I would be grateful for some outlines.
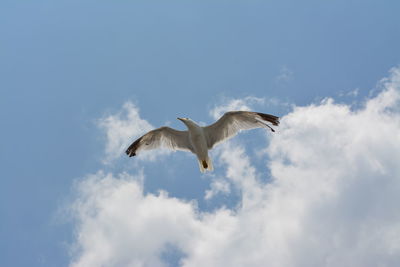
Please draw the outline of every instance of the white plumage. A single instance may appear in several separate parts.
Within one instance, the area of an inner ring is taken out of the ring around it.
[[[158,128],[147,133],[139,138],[130,145],[125,153],[130,157],[134,156],[141,151],[153,149],[160,147],[166,147],[175,150],[180,150],[189,151],[195,154],[198,159],[201,172],[207,170],[212,171],[213,167],[211,159],[209,158],[208,151],[221,142],[226,140],[236,135],[238,131],[264,127],[268,128],[274,132],[273,128],[267,124],[268,122],[275,126],[279,126],[279,118],[275,116],[268,114],[246,111],[231,111],[226,113],[216,122],[208,126],[203,127],[198,125],[188,118],[179,118],[187,127],[188,131],[181,131],[173,129],[169,127],[164,127]]]

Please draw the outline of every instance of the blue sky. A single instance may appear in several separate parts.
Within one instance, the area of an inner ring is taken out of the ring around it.
[[[396,76],[388,71],[400,64],[400,22],[398,1],[167,1],[5,1],[0,2],[0,109],[1,123],[0,156],[2,175],[0,182],[0,266],[66,266],[79,260],[79,252],[71,252],[73,244],[80,244],[75,235],[83,230],[76,221],[82,220],[64,210],[82,196],[74,186],[92,174],[99,174],[99,170],[113,174],[114,180],[123,171],[136,178],[141,169],[145,194],[156,194],[161,189],[180,200],[196,200],[201,212],[210,212],[224,205],[232,209],[243,197],[244,187],[231,179],[224,162],[224,149],[214,155],[220,160],[214,175],[202,176],[193,157],[183,153],[164,155],[155,160],[118,158],[104,165],[105,148],[110,141],[105,134],[108,128],[99,127],[99,122],[108,117],[130,122],[123,113],[139,111],[139,117],[155,127],[167,124],[180,129],[184,127],[175,117],[184,116],[208,124],[215,119],[210,115],[213,109],[231,105],[236,98],[245,106],[283,117],[292,111],[291,105],[308,106],[330,96],[338,103],[357,106],[379,93],[379,89],[370,95],[382,78]],[[258,179],[271,180],[271,171],[266,162],[275,155],[271,151],[258,157],[256,151],[266,149],[270,136],[260,130],[238,137],[237,141],[246,151],[236,155],[247,158]],[[209,201],[202,198],[214,180],[231,185],[231,193],[219,193]],[[181,255],[178,248],[177,256],[166,255],[166,263],[177,263],[187,251]],[[264,103],[249,102],[248,96],[264,99]],[[132,103],[132,109],[124,110],[123,104]],[[347,94],[357,90],[357,95]]]

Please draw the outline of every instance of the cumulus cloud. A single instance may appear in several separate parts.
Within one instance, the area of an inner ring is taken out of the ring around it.
[[[212,108],[209,113],[211,117],[215,119],[219,119],[225,112],[237,110],[238,111],[256,111],[267,106],[280,107],[284,107],[285,109],[290,108],[294,105],[276,98],[264,98],[249,96],[243,98],[224,98],[222,103]]]
[[[226,195],[230,193],[230,184],[224,179],[219,179],[217,178],[212,181],[210,185],[210,189],[205,191],[205,196],[203,197],[207,200],[209,200],[212,198],[216,195],[221,193]]]
[[[77,187],[78,196],[72,209],[77,223],[74,257],[71,266],[167,266],[162,256],[166,248],[173,246],[183,254],[178,264],[185,266],[399,266],[400,262],[400,172],[399,160],[400,156],[400,68],[391,70],[391,75],[380,82],[381,92],[368,100],[357,111],[348,105],[336,103],[333,99],[326,99],[320,103],[296,108],[283,118],[278,132],[273,135],[266,149],[271,176],[269,180],[259,179],[262,172],[255,168],[240,142],[223,144],[217,154],[217,160],[225,166],[224,180],[239,189],[241,193],[241,204],[230,209],[223,207],[211,212],[199,210],[195,203],[171,197],[165,192],[144,194],[141,179],[145,179],[143,174],[126,174],[118,175],[101,172],[86,177]],[[246,107],[245,101],[214,109],[215,115],[229,107]]]
[[[212,116],[215,120],[222,116],[225,112],[235,110],[240,110],[247,111],[251,110],[253,106],[259,105],[265,103],[265,99],[251,96],[249,96],[242,99],[225,99],[224,104],[214,107],[210,112],[211,118]]]
[[[100,171],[98,173],[85,177],[84,181],[78,184],[76,190],[79,197],[70,209],[77,220],[78,233],[74,250],[77,256],[72,262],[70,266],[164,266],[161,256],[167,245],[172,244],[176,246],[182,246],[187,243],[193,233],[196,229],[195,212],[194,204],[169,197],[167,193],[162,191],[157,195],[150,194],[144,195],[141,180],[143,178],[140,174],[135,176],[124,173],[118,176]]]
[[[106,136],[105,155],[104,163],[109,163],[123,155],[128,146],[137,138],[147,132],[155,128],[147,121],[141,118],[140,115],[139,108],[131,102],[124,103],[121,110],[116,113],[104,117],[98,120],[98,125],[104,132]],[[152,153],[143,152],[138,157],[139,159],[153,160],[161,154],[168,154],[168,150],[159,150]]]

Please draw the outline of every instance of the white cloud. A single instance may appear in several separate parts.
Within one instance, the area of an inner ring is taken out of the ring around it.
[[[257,105],[264,104],[265,100],[266,99],[249,96],[242,99],[226,99],[225,101],[226,103],[222,105],[214,107],[210,112],[210,115],[215,119],[217,119],[222,116],[225,112],[235,110],[242,110],[246,111],[251,110],[253,106]]]
[[[361,89],[357,88],[356,89],[345,92],[341,92],[337,95],[340,97],[346,97],[344,96],[351,97],[357,97],[359,94],[360,90]]]
[[[384,82],[385,90],[376,97],[367,101],[361,110],[351,111],[349,106],[336,104],[330,98],[320,104],[297,108],[290,114],[283,118],[280,133],[273,137],[269,149],[271,173],[275,179],[273,185],[278,192],[285,190],[291,194],[283,199],[293,199],[303,212],[298,216],[300,229],[296,240],[296,252],[291,255],[298,266],[397,266],[400,261],[400,248],[393,240],[400,240],[400,212],[397,204],[400,200],[400,196],[396,193],[400,188],[400,169],[397,165],[400,157],[400,114],[392,112],[399,104],[399,92],[400,86],[398,69],[393,69],[391,79]]]
[[[286,66],[282,66],[284,67],[281,67],[279,75],[276,78],[277,82],[288,82],[292,80],[294,75],[294,72]]]
[[[219,161],[226,166],[225,179],[241,191],[242,200],[239,206],[231,209],[222,208],[211,212],[199,211],[194,203],[170,197],[164,192],[157,195],[144,193],[139,179],[126,174],[121,177],[101,172],[87,177],[78,186],[78,197],[73,208],[77,223],[76,250],[72,266],[163,266],[162,253],[166,246],[173,245],[185,255],[179,263],[184,266],[308,266],[399,266],[400,262],[400,174],[400,111],[399,107],[400,91],[400,69],[392,69],[390,78],[381,81],[382,91],[377,96],[367,100],[362,108],[354,111],[347,105],[335,103],[331,98],[320,103],[296,108],[283,118],[278,132],[274,134],[266,151],[270,159],[268,163],[272,176],[271,183],[264,183],[259,178],[260,173],[251,163],[240,143],[226,143],[216,152]],[[229,105],[214,109],[215,116]],[[235,106],[246,107],[245,101]]]
[[[139,108],[132,103],[128,101],[123,106],[121,110],[115,114],[112,114],[102,118],[98,122],[98,126],[106,133],[106,144],[105,151],[106,155],[104,163],[109,163],[118,158],[125,155],[124,152],[133,141],[150,130],[155,129],[149,122],[141,118],[139,112]],[[142,152],[137,158],[149,160],[153,160],[162,154],[168,154],[168,150],[158,150],[151,153]]]
[[[221,178],[213,179],[210,185],[211,188],[205,191],[205,196],[203,197],[207,200],[209,200],[211,199],[218,194],[224,194],[226,195],[230,193],[230,185],[225,179]]]
[[[144,195],[140,180],[144,177],[137,177],[126,174],[118,176],[100,171],[93,175],[89,175],[76,187],[79,197],[72,207],[72,211],[77,221],[78,230],[75,248],[76,256],[70,266],[164,266],[160,259],[163,251],[169,243],[181,247],[188,242],[196,229],[195,211],[194,204],[169,197],[166,192],[161,192],[157,195],[150,194]]]
[[[223,99],[223,103],[212,108],[209,113],[211,117],[215,119],[219,119],[225,112],[232,111],[251,111],[249,110],[257,111],[261,108],[265,108],[267,106],[282,107],[286,109],[293,107],[293,104],[280,100],[276,98],[261,98],[252,96],[248,96],[244,98],[227,98]]]

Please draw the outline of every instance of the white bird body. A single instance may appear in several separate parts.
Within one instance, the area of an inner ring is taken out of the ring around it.
[[[208,148],[207,141],[204,129],[205,128],[198,125],[192,121],[188,119],[180,119],[187,125],[188,129],[189,137],[189,141],[194,151],[193,151],[196,155],[198,159],[199,163],[200,170],[203,172],[207,169],[211,171],[213,170],[213,166],[211,160],[208,155]]]
[[[193,121],[187,118],[179,118],[187,127],[188,131],[180,131],[167,127],[162,127],[151,131],[139,138],[129,146],[125,153],[130,157],[135,156],[140,150],[148,150],[157,148],[161,146],[168,147],[175,150],[183,150],[192,152],[196,155],[199,163],[199,167],[201,172],[209,171],[213,171],[213,165],[208,153],[215,145],[236,135],[241,130],[251,129],[256,128],[267,127],[274,132],[274,130],[265,122],[269,122],[276,126],[279,125],[279,118],[275,116],[267,114],[247,111],[232,111],[226,113],[216,122],[208,126],[203,127],[198,125]]]

